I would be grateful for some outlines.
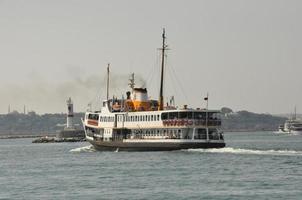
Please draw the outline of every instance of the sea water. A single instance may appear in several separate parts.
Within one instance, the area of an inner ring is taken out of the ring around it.
[[[283,134],[275,134],[271,132],[251,132],[247,133],[225,133],[226,148],[218,149],[195,149],[165,152],[98,152],[88,143],[62,143],[32,144],[30,139],[6,139],[0,140],[0,199],[163,199],[167,200],[182,199],[269,199],[302,199],[302,136],[295,136]]]

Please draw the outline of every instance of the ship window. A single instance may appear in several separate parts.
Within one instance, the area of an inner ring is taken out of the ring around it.
[[[206,117],[205,118],[206,114],[206,113],[199,112],[195,112],[194,115],[194,119],[205,119]]]
[[[138,116],[135,116],[135,121],[138,121]]]
[[[147,116],[147,121],[150,121],[150,115]]]
[[[193,117],[193,113],[192,112],[188,112],[188,119],[192,119]]]
[[[97,120],[99,120],[99,115],[97,114],[89,114],[88,117],[88,119]]]
[[[180,119],[184,119],[187,118],[187,112],[179,112],[179,117]]]
[[[169,119],[177,119],[178,115],[178,113],[176,112],[170,112],[169,115]]]
[[[151,115],[151,121],[153,121],[153,115]]]
[[[168,119],[168,113],[162,113],[161,116],[162,120],[164,120]]]
[[[157,115],[157,121],[160,121],[160,115]]]
[[[216,129],[209,129],[209,139],[212,140],[219,140],[219,135]]]

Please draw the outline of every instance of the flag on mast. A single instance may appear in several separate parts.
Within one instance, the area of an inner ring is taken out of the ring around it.
[[[207,110],[208,108],[208,101],[209,97],[208,99],[209,95],[207,92],[207,96],[203,99],[207,102],[206,107]]]
[[[209,94],[207,92],[207,96],[203,99],[206,101],[208,101]]]

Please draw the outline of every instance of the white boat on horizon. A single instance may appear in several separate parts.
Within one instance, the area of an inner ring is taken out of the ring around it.
[[[286,120],[284,124],[279,125],[278,132],[280,133],[284,133],[296,135],[302,135],[302,120],[297,118],[296,109],[295,107],[295,112],[294,114],[290,119]]]

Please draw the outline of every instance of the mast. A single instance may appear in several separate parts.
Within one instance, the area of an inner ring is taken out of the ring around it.
[[[161,78],[160,87],[159,104],[159,108],[157,109],[162,110],[163,110],[164,101],[163,92],[163,86],[164,70],[164,63],[165,51],[167,47],[167,45],[165,43],[165,38],[166,40],[165,33],[165,29],[163,29],[162,40],[163,38],[162,47],[160,50],[162,50],[162,55],[161,72]]]
[[[111,63],[108,63],[107,70],[107,102],[109,99],[109,74],[110,70],[109,72],[110,64]]]
[[[135,77],[134,79],[135,74],[133,73],[132,72],[130,79],[129,80],[129,84],[128,84],[132,90],[132,92],[133,92],[135,85]]]

